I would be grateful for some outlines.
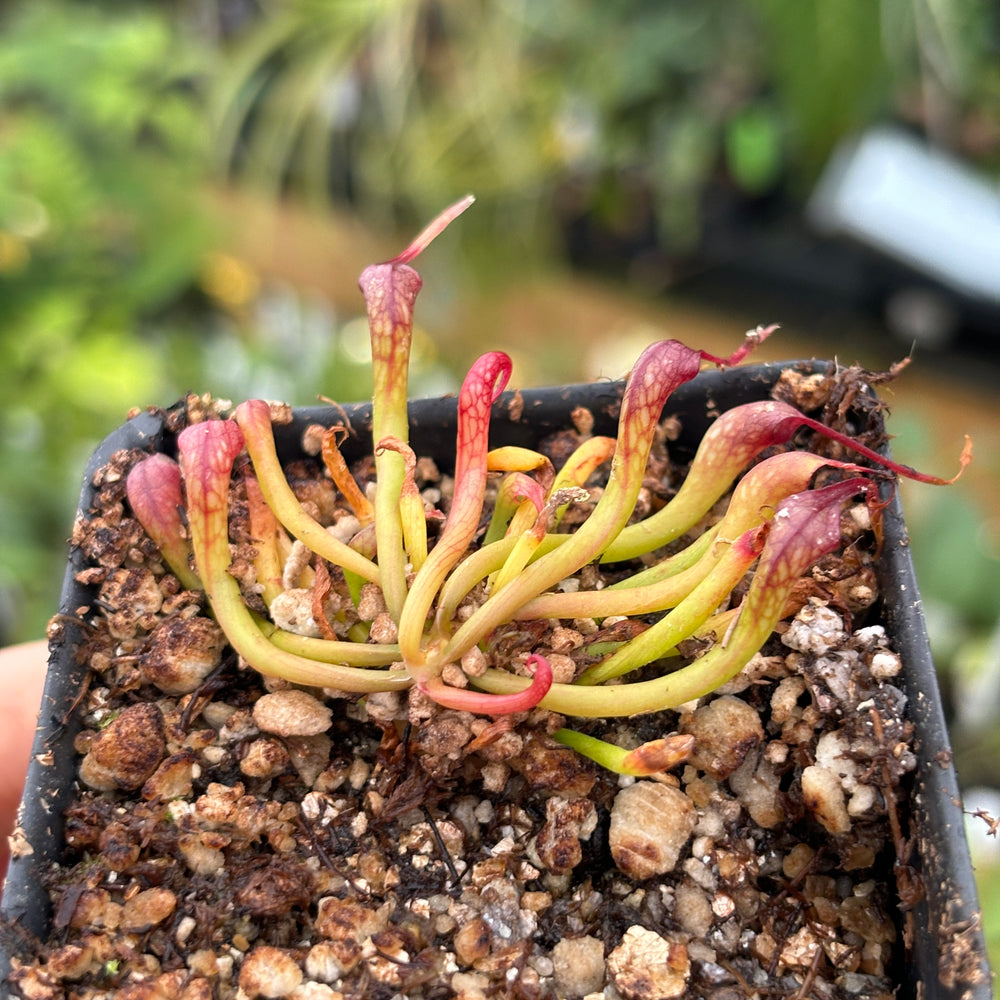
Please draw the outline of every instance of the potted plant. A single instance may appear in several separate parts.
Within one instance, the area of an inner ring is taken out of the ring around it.
[[[52,668],[3,902],[4,973],[13,996],[31,997],[607,997],[751,996],[765,987],[789,996],[988,997],[990,986],[954,776],[894,484],[895,476],[946,483],[894,463],[885,450],[881,406],[858,370],[813,363],[735,367],[769,330],[757,330],[725,360],[665,340],[644,351],[626,382],[504,393],[510,360],[494,351],[476,361],[456,398],[406,403],[407,348],[419,278],[409,263],[469,200],[447,210],[400,256],[361,275],[373,337],[374,404],[297,409],[252,400],[235,407],[193,395],[171,410],[139,413],[97,450],[88,469],[61,609],[51,624]]]

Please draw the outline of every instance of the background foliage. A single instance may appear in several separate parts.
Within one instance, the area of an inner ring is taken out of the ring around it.
[[[5,13],[0,50],[0,280],[0,364],[5,372],[0,429],[4,485],[0,500],[3,584],[9,603],[7,637],[36,635],[44,620],[40,602],[50,604],[68,524],[67,507],[96,427],[106,427],[109,413],[119,417],[132,402],[163,391],[162,357],[172,351],[159,336],[171,326],[168,317],[191,285],[208,232],[189,208],[190,187],[204,176],[207,137],[199,104],[191,90],[196,63],[162,17],[128,9],[113,16],[96,7],[41,3],[15,7]]]

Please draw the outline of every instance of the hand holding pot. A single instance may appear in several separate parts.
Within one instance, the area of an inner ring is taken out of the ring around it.
[[[4,762],[0,770],[0,871],[0,878],[5,874],[9,856],[8,836],[13,830],[30,754],[48,658],[47,642],[40,640],[0,649],[0,674],[5,680],[5,696],[0,701],[0,759]]]

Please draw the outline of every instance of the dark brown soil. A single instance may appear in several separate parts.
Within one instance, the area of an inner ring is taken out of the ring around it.
[[[844,550],[821,561],[801,589],[799,613],[779,629],[741,676],[696,706],[624,720],[574,724],[628,747],[675,732],[693,736],[694,752],[660,780],[623,778],[603,770],[550,739],[564,720],[540,709],[498,722],[438,707],[416,694],[329,699],[316,690],[296,695],[240,666],[205,613],[201,594],[183,591],[130,514],[124,498],[124,474],[141,455],[126,452],[103,472],[94,517],[75,526],[74,541],[88,556],[87,580],[101,587],[82,655],[91,668],[81,702],[80,790],[66,817],[66,857],[46,878],[55,913],[51,939],[26,945],[13,977],[14,995],[34,1000],[291,998],[298,1000],[513,997],[702,998],[888,998],[905,953],[905,912],[921,891],[908,872],[899,786],[914,764],[904,699],[896,681],[901,665],[879,624],[874,542],[863,508],[844,513]],[[484,653],[496,665],[542,649],[578,669],[593,661],[586,649],[615,623],[574,620],[499,630]],[[829,384],[784,383],[786,397],[818,392],[829,417],[842,420],[856,398],[857,376]],[[329,481],[306,459],[289,471],[298,493],[333,520],[338,506]],[[650,503],[677,488],[663,450],[651,466]],[[172,676],[194,669],[204,676],[193,694],[169,694]],[[426,485],[447,497],[447,480]]]

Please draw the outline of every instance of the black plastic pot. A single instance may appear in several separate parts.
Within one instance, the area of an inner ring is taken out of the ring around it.
[[[914,939],[897,994],[901,1000],[985,1000],[993,995],[980,922],[977,893],[965,835],[958,786],[898,496],[886,512],[880,572],[883,624],[903,661],[910,716],[916,728],[917,769],[909,785],[908,833],[915,847],[910,862],[920,873],[926,893],[914,909]],[[12,859],[3,894],[0,942],[0,982],[5,982],[11,963],[32,936],[46,937],[54,921],[42,876],[61,856],[63,812],[73,796],[77,764],[72,744],[80,725],[73,715],[88,667],[75,656],[82,637],[81,617],[85,619],[96,594],[74,579],[82,567],[80,553],[71,549],[59,612],[65,618],[59,639],[53,643],[30,770],[19,817],[23,840],[31,848]],[[493,408],[492,443],[532,446],[554,431],[571,426],[570,414],[576,406],[586,406],[595,416],[594,433],[614,434],[623,383],[609,382],[504,394]],[[791,366],[805,372],[829,370],[827,363],[799,362],[748,366],[721,372],[706,372],[673,394],[664,412],[681,417],[682,433],[670,449],[682,461],[690,456],[714,415],[740,403],[767,398],[781,370]],[[87,518],[93,496],[92,476],[117,450],[136,449],[174,451],[166,413],[142,413],[109,436],[94,453],[87,468],[78,515]],[[298,456],[302,430],[310,424],[338,424],[348,418],[354,433],[342,447],[348,458],[370,451],[370,403],[341,408],[313,407],[296,410],[294,422],[277,432],[279,450],[285,460]],[[419,455],[453,451],[456,400],[449,397],[411,402],[411,443]]]

